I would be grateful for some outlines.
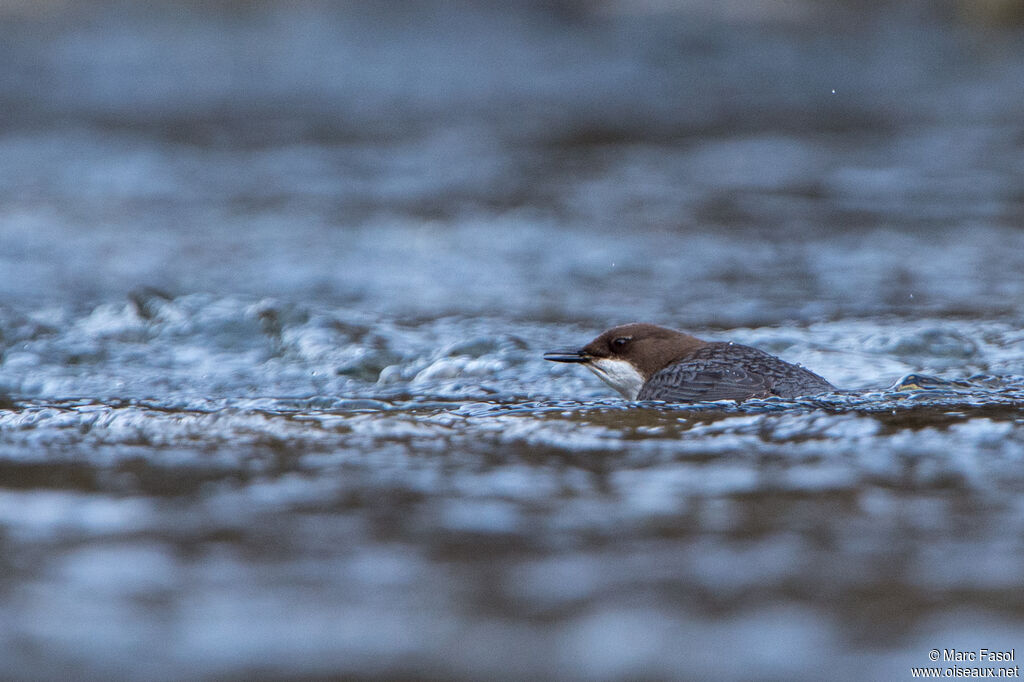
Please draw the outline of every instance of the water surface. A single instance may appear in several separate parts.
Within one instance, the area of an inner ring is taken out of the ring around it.
[[[809,6],[737,17],[711,6],[646,12],[630,5],[490,7],[232,4],[120,6],[89,3],[51,10],[0,9],[0,222],[0,671],[4,676],[153,679],[323,676],[606,679],[904,679],[935,648],[1020,648],[1024,627],[1024,205],[1019,187],[1024,165],[1024,49],[1019,30],[922,4],[878,9]],[[844,391],[811,399],[677,405],[624,403],[581,368],[543,362],[544,350],[584,343],[608,326],[639,319],[758,347],[818,371]]]

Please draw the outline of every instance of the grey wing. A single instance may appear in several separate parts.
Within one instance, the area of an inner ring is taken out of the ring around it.
[[[660,400],[670,402],[688,402],[726,400],[740,400],[771,395],[771,381],[766,377],[737,366],[735,359],[723,358],[694,357],[671,365],[653,375],[640,390],[637,400]]]

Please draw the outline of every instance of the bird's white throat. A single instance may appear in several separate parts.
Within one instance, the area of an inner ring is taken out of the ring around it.
[[[624,360],[605,358],[596,358],[585,365],[606,383],[617,391],[628,400],[635,400],[645,380],[632,363]]]

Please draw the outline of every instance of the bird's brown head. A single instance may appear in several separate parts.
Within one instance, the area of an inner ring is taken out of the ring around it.
[[[606,382],[628,399],[635,399],[642,385],[655,373],[704,346],[706,342],[681,332],[645,323],[634,323],[615,327],[604,332],[584,347],[577,350],[562,350],[545,353],[545,359],[558,362],[571,362],[584,364]]]

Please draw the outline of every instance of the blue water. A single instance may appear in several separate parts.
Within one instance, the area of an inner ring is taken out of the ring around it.
[[[0,676],[13,678],[218,679],[313,677],[503,679],[904,679],[936,649],[1020,648],[1024,627],[1024,194],[1024,39],[1011,18],[971,4],[880,7],[752,4],[740,14],[716,3],[485,6],[231,3],[124,5],[100,3],[0,7],[0,474]],[[810,399],[679,405],[626,404],[587,371],[542,360],[545,349],[581,345],[610,325],[643,320],[758,347],[820,373],[843,391]]]

